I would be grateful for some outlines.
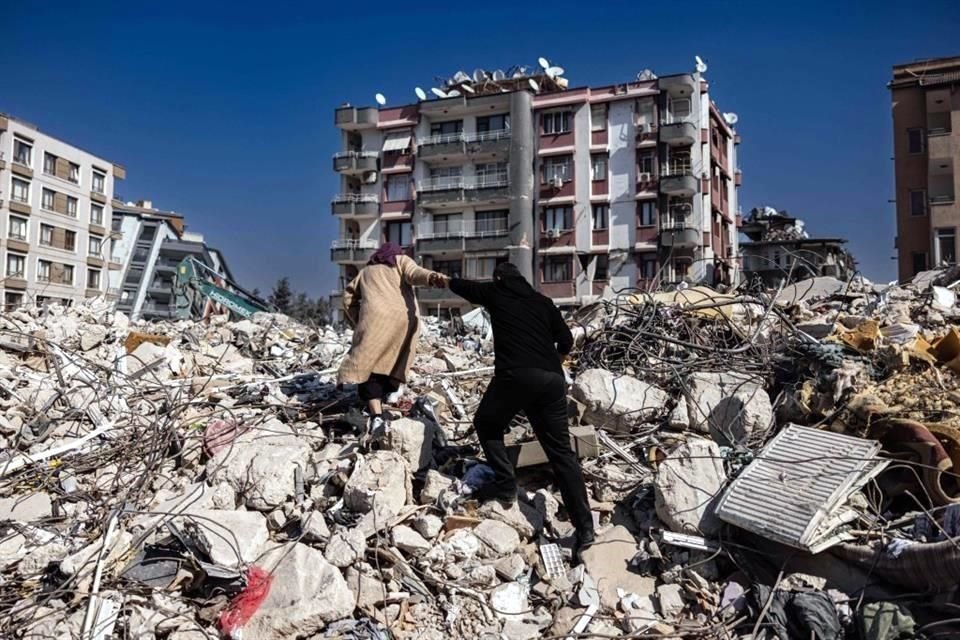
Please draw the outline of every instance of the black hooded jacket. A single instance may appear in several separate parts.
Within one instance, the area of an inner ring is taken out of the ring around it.
[[[562,356],[566,356],[573,347],[573,337],[559,310],[551,300],[534,290],[521,275],[499,278],[493,282],[479,282],[455,278],[449,281],[449,290],[470,302],[485,307],[490,315],[493,329],[496,372],[524,368],[534,368],[562,374]]]

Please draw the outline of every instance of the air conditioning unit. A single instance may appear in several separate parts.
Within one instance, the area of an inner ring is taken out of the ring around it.
[[[546,231],[546,235],[548,238],[555,239],[559,238],[561,233],[559,229],[549,229]]]
[[[558,176],[554,177],[550,180],[550,185],[555,188],[559,189],[563,187],[563,179]]]
[[[643,172],[639,174],[639,178],[638,178],[640,182],[649,182],[651,179],[651,174],[647,172]]]

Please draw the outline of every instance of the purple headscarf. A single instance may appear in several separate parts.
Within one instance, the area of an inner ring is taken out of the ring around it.
[[[394,243],[390,242],[386,242],[372,255],[367,264],[370,265],[387,265],[392,267],[396,266],[396,258],[403,253],[402,249]]]

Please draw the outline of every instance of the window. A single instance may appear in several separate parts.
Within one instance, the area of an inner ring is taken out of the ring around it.
[[[554,156],[548,157],[543,160],[543,166],[542,183],[551,183],[557,180],[568,182],[572,179],[572,156],[568,155],[562,156]]]
[[[27,219],[14,216],[9,216],[8,234],[8,238],[16,240],[27,241],[28,223]]]
[[[507,258],[502,256],[495,256],[491,257],[468,258],[466,261],[466,274],[467,278],[479,280],[487,280],[492,279],[494,271],[497,265],[507,261]]]
[[[122,231],[123,224],[123,220],[121,216],[117,215],[117,216],[112,217],[111,224],[111,229],[114,231]],[[102,213],[102,206],[100,209]]]
[[[72,197],[68,196],[67,199],[66,214],[73,217],[77,217],[77,208],[78,202],[77,198]]]
[[[432,269],[449,277],[454,278],[458,278],[462,277],[462,260],[434,260],[432,264]]]
[[[117,252],[118,244],[118,240],[115,238],[111,238],[110,243],[110,259],[115,262],[119,261],[120,257]]]
[[[106,175],[100,171],[94,170],[92,174],[92,178],[91,189],[95,192],[101,194],[105,193],[105,185]]]
[[[673,152],[671,154],[668,168],[671,175],[689,175],[691,171],[691,155],[689,150]]]
[[[509,114],[494,115],[481,117],[477,117],[477,132],[482,133],[495,132],[509,130],[510,126]]]
[[[156,235],[157,229],[157,225],[145,225],[142,229],[137,242],[152,242]]]
[[[651,201],[638,202],[638,222],[639,226],[652,226],[656,224],[656,214],[655,201]]]
[[[76,232],[69,230],[64,230],[64,244],[63,249],[70,251],[74,251],[76,247]]]
[[[386,238],[388,242],[392,242],[402,247],[406,247],[412,245],[412,226],[410,222],[389,222],[386,226]]]
[[[910,203],[911,215],[916,216],[922,216],[927,214],[927,198],[925,190],[914,190],[910,192]]]
[[[433,233],[437,234],[462,233],[462,214],[448,214],[446,215],[433,215]]]
[[[43,209],[53,211],[54,209],[55,193],[51,190],[44,188],[42,192],[42,201],[41,205]]]
[[[642,257],[640,261],[640,278],[646,280],[652,280],[656,277],[658,269],[658,263],[656,257]]]
[[[563,111],[550,112],[542,114],[542,130],[544,135],[553,135],[567,133],[571,131],[570,120],[571,113],[568,109]]]
[[[912,263],[914,276],[915,275],[927,269],[927,254],[920,252],[912,252]],[[9,262],[8,267],[9,269]]]
[[[477,233],[506,233],[508,224],[508,211],[504,210],[495,210],[493,211],[479,211],[475,212],[475,228]]]
[[[79,184],[80,178],[80,166],[74,163],[69,163],[69,175],[68,180],[74,183]]]
[[[651,176],[655,174],[656,156],[655,152],[649,151],[638,153],[637,162],[638,160],[638,173],[643,174],[645,173]]]
[[[386,201],[405,201],[410,199],[410,181],[408,176],[404,175],[389,175],[386,180]]]
[[[607,122],[608,106],[605,102],[601,104],[595,104],[591,105],[591,131],[603,131],[607,129]]]
[[[39,244],[46,246],[52,246],[53,242],[53,235],[54,227],[50,225],[44,224],[40,224],[40,231]]]
[[[26,141],[19,138],[14,138],[14,153],[13,162],[28,167],[32,167],[32,145]]]
[[[29,182],[16,178],[12,178],[12,192],[11,196],[12,200],[18,202],[26,204],[29,203],[29,189],[30,185]]]
[[[86,287],[90,289],[99,289],[101,280],[101,270],[91,268],[87,270],[87,282]]]
[[[43,173],[50,175],[56,175],[56,170],[57,156],[54,155],[46,151],[44,154]]]
[[[508,170],[506,161],[497,163],[491,163],[477,164],[475,170],[478,187],[482,188],[486,186],[499,186],[507,182],[508,178]]]
[[[941,228],[936,231],[937,240],[938,266],[952,265],[956,263],[956,234],[954,228]]]
[[[593,230],[604,230],[608,229],[609,206],[606,204],[595,204],[592,208],[592,225]]]
[[[49,282],[50,280],[52,263],[48,261],[42,260],[38,260],[38,267],[37,280],[41,282]]]
[[[132,262],[137,263],[141,263],[146,262],[149,257],[150,253],[150,247],[137,247],[134,251],[132,258]],[[355,240],[358,234],[354,233],[349,235]]]
[[[74,281],[74,265],[67,265],[63,264],[65,265],[61,265],[61,270],[60,283],[72,285]]]
[[[921,128],[912,128],[907,130],[908,140],[908,149],[909,153],[914,154],[924,153],[925,149],[925,139],[924,130]]]
[[[102,244],[103,238],[99,236],[90,235],[88,241],[88,251],[89,255],[94,256],[99,256],[101,252],[102,248]]]
[[[26,256],[24,255],[9,252],[7,253],[6,270],[6,275],[9,277],[25,278],[26,270]]]
[[[572,229],[572,206],[544,207],[543,214],[544,231],[562,231]]]
[[[91,218],[90,222],[94,225],[102,226],[103,222],[103,206],[95,204],[91,204]]]
[[[606,181],[608,176],[608,158],[607,154],[593,154],[591,157],[591,177],[592,181]]]
[[[606,254],[596,255],[596,260],[594,276],[594,281],[604,281],[608,280],[609,274],[608,275],[609,267],[609,256]]]
[[[671,100],[670,107],[671,121],[674,122],[685,120],[691,115],[691,101],[688,97],[683,99],[675,99]]]
[[[462,120],[457,120],[455,121],[451,121],[431,123],[430,136],[453,136],[462,133],[463,125]]]
[[[16,292],[6,292],[4,295],[4,311],[11,311],[20,307],[23,303],[23,294]]]
[[[544,258],[543,269],[543,282],[566,282],[572,280],[572,258],[569,256],[548,256]]]

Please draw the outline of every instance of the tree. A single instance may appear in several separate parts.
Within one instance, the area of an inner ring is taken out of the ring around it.
[[[290,287],[289,278],[285,276],[277,281],[269,297],[269,302],[281,312],[289,315],[293,298],[293,293]]]

